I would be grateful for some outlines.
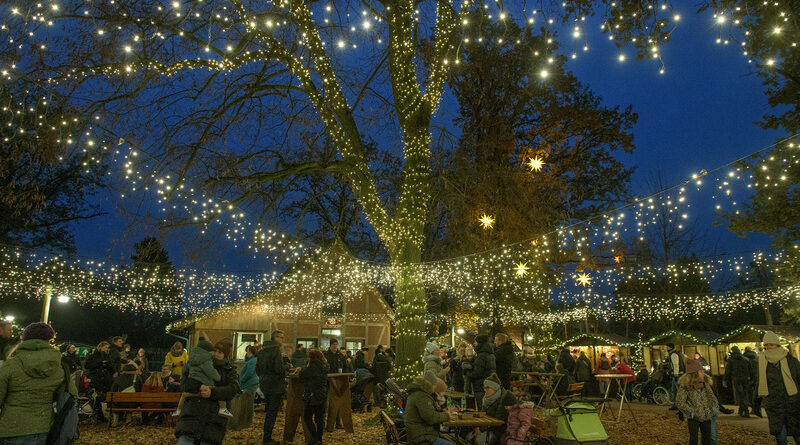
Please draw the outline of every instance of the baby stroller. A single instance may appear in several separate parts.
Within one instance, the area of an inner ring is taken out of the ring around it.
[[[353,412],[364,412],[372,409],[372,401],[370,398],[372,391],[376,391],[376,383],[374,375],[368,370],[364,368],[361,368],[355,371],[355,378],[351,385],[351,408]],[[368,396],[366,390],[372,385],[372,390]]]
[[[385,383],[385,386],[388,391],[390,396],[392,397],[402,413],[405,408],[408,395],[406,391],[401,388],[392,378],[388,378]]]
[[[637,383],[632,389],[632,393],[635,400],[639,400],[644,399],[651,403],[662,405],[667,405],[671,403],[670,393],[672,376],[671,362],[664,362],[651,374],[649,380],[643,383]]]

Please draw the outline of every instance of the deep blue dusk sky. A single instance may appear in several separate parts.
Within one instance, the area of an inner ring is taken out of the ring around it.
[[[646,181],[654,172],[660,172],[667,185],[678,182],[703,169],[710,170],[770,144],[786,134],[763,131],[753,123],[770,110],[760,80],[734,41],[727,45],[716,43],[717,29],[709,14],[697,15],[692,9],[678,11],[682,17],[680,25],[660,51],[666,64],[666,74],[659,74],[660,64],[653,60],[636,61],[633,47],[625,48],[626,62],[618,62],[618,48],[597,29],[589,32],[589,52],[579,51],[578,58],[567,62],[566,67],[603,99],[606,105],[632,106],[640,118],[634,130],[637,149],[633,155],[618,155],[626,164],[638,167],[631,186],[635,194],[646,194]],[[123,201],[103,194],[103,206],[112,214],[75,225],[78,254],[82,256],[107,257],[117,261],[127,261],[134,242],[151,233],[148,228],[131,227],[118,211],[118,205],[129,209],[137,207],[137,198]],[[170,255],[176,265],[205,265],[212,270],[224,269],[262,271],[269,266],[253,259],[242,247],[237,250],[224,240],[216,244],[226,253],[215,252],[216,264],[202,261],[198,264],[188,257],[175,239],[193,237],[181,236],[167,242]],[[450,121],[457,116],[458,110],[453,101],[447,101],[439,110],[436,121]],[[747,248],[768,248],[763,237],[747,242]],[[717,227],[722,244],[733,244],[734,237]],[[568,33],[562,33],[561,46],[567,53],[571,45]]]

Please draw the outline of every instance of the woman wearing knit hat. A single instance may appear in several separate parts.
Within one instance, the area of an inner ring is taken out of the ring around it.
[[[441,353],[442,349],[436,344],[431,342],[427,342],[426,347],[426,354],[423,358],[424,366],[424,372],[431,371],[439,378],[444,380],[450,370],[449,365],[443,367]]]
[[[45,444],[53,419],[53,403],[55,391],[63,385],[66,373],[61,364],[61,354],[48,343],[54,336],[54,332],[50,326],[44,323],[32,323],[26,327],[22,335],[22,340],[0,368],[0,443]],[[76,397],[78,392],[73,384],[69,384],[69,391]]]
[[[489,416],[503,421],[503,425],[482,430],[476,430],[473,443],[478,444],[494,444],[498,443],[506,428],[506,424],[508,417],[508,407],[514,406],[517,402],[516,397],[510,391],[503,388],[500,379],[496,373],[493,373],[483,381],[484,398],[483,398],[481,411],[483,411]]]
[[[690,359],[685,361],[685,374],[679,378],[678,383],[679,388],[676,396],[675,405],[680,412],[687,420],[689,432],[690,445],[698,445],[697,432],[701,432],[702,445],[712,445],[712,421],[719,413],[719,404],[712,388],[713,380],[704,371],[700,362],[696,360]]]
[[[786,445],[788,441],[787,436],[793,436],[796,443],[800,443],[800,395],[798,395],[798,385],[800,385],[800,364],[796,358],[788,354],[787,350],[781,347],[779,338],[774,332],[766,331],[763,339],[764,349],[759,359],[758,396],[765,398],[765,408],[769,421],[770,433],[776,436],[777,445]]]

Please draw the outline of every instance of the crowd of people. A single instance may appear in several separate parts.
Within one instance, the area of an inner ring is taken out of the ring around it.
[[[322,444],[327,406],[329,373],[355,373],[354,383],[368,379],[375,383],[374,404],[386,403],[382,393],[393,370],[394,353],[380,345],[362,348],[353,354],[332,340],[326,349],[297,344],[289,356],[283,354],[285,335],[281,330],[272,331],[269,342],[247,346],[244,364],[238,373],[229,340],[213,343],[202,339],[188,353],[180,341],[166,353],[161,371],[151,372],[144,349],[133,350],[120,335],[99,343],[84,360],[78,356],[74,345],[64,345],[63,354],[53,347],[54,330],[45,323],[28,324],[18,339],[12,338],[10,323],[0,321],[0,444],[45,444],[53,419],[53,395],[60,389],[76,395],[80,388],[94,392],[96,420],[104,420],[102,403],[107,392],[169,392],[182,393],[172,415],[156,412],[143,415],[145,424],[175,420],[175,435],[180,445],[200,443],[221,444],[227,431],[252,427],[256,393],[263,394],[265,412],[262,443],[272,445],[280,443],[271,436],[286,395],[288,376],[303,381],[304,424],[314,445]],[[602,354],[595,364],[581,351],[562,348],[554,355],[535,355],[529,347],[518,353],[507,335],[500,332],[493,337],[478,334],[471,343],[463,342],[451,348],[427,341],[421,363],[424,372],[407,387],[404,420],[409,444],[446,445],[452,443],[440,436],[441,426],[457,408],[447,397],[448,390],[474,395],[478,409],[504,422],[501,426],[463,431],[463,440],[484,444],[524,444],[532,405],[525,393],[511,389],[513,371],[563,374],[557,391],[563,392],[570,383],[597,380],[602,393],[606,394],[608,382],[602,375],[614,373],[629,375],[626,382],[651,378],[644,367],[635,375],[626,357]],[[762,399],[769,423],[769,429],[779,445],[788,444],[788,437],[800,438],[800,362],[781,346],[778,336],[768,331],[763,338],[763,350],[731,348],[721,385],[732,388],[741,417],[762,416]],[[686,357],[672,344],[668,344],[665,364],[675,410],[687,424],[691,444],[716,445],[716,419],[720,413],[732,413],[721,405],[707,361],[702,356]]]

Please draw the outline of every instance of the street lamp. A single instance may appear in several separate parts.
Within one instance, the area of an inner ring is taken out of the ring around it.
[[[15,320],[15,316],[11,315],[6,315],[5,318],[5,320],[9,322],[13,322]]]
[[[47,324],[49,320],[49,315],[50,305],[52,297],[53,291],[52,286],[49,285],[45,287],[45,296],[43,304],[42,313],[42,321]],[[70,301],[70,298],[66,294],[62,294],[57,297],[57,301],[62,304]]]

